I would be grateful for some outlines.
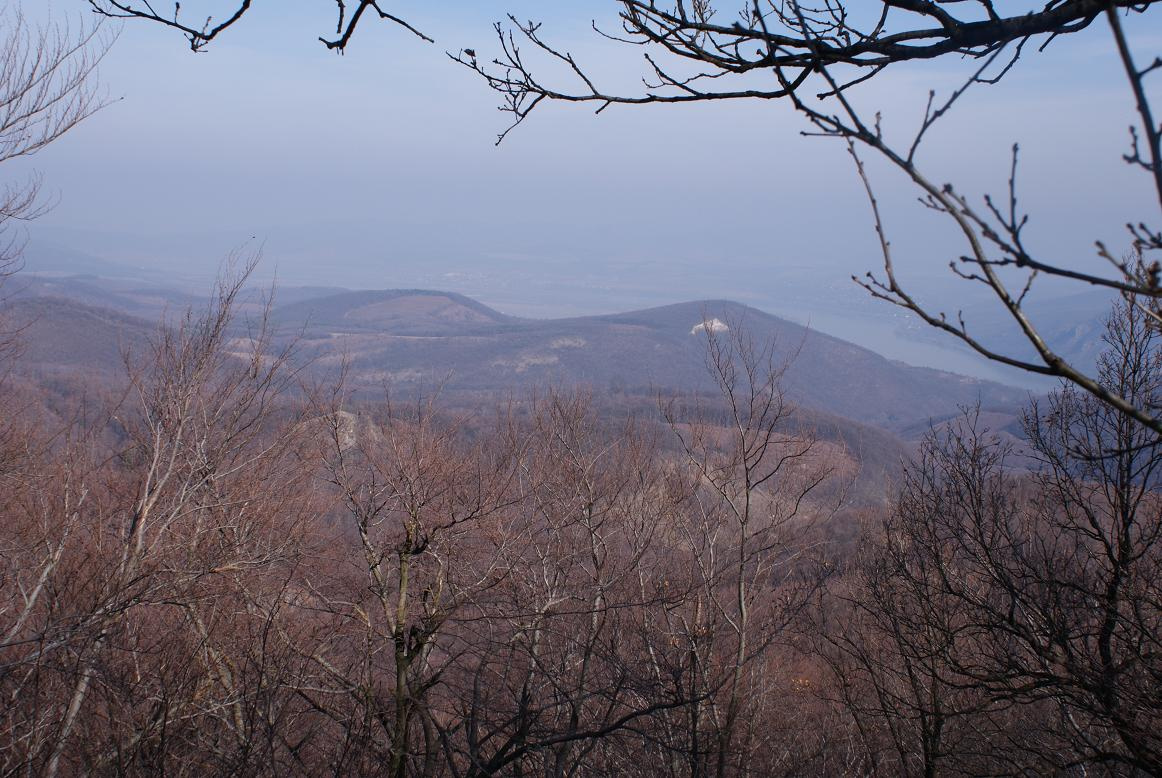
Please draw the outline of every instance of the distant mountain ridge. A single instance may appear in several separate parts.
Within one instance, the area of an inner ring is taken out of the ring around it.
[[[513,319],[465,296],[453,292],[413,289],[349,291],[303,300],[277,307],[274,312],[274,320],[282,326],[340,329],[344,331],[383,331],[398,334],[456,334],[473,325],[508,323]]]
[[[541,320],[514,318],[457,293],[412,289],[355,292],[320,289],[318,297],[300,289],[300,299],[274,308],[270,315],[282,343],[294,340],[300,356],[322,377],[346,364],[353,388],[379,392],[387,385],[396,394],[430,390],[438,384],[449,394],[477,397],[553,385],[590,387],[596,395],[652,397],[655,393],[714,394],[717,390],[705,367],[705,333],[691,334],[702,321],[717,319],[759,343],[773,341],[776,363],[789,362],[782,383],[790,399],[806,409],[906,435],[976,404],[1011,415],[1029,398],[1026,391],[968,377],[891,361],[869,350],[738,303],[724,300],[694,301],[617,314]],[[125,345],[137,350],[157,330],[157,322],[117,311],[129,299],[139,306],[143,293],[108,290],[105,307],[92,304],[101,296],[100,284],[52,282],[39,288],[57,295],[73,291],[85,301],[36,296],[36,283],[8,305],[6,316],[29,324],[23,334],[29,361],[45,369],[117,367]],[[254,303],[249,301],[245,313],[254,314]]]
[[[106,307],[99,307],[61,297],[21,297],[4,305],[0,312],[5,330],[15,332],[19,350],[19,364],[41,371],[61,372],[76,371],[115,373],[124,369],[124,359],[127,354],[141,355],[147,349],[151,339],[157,332],[158,324]]]
[[[855,345],[746,306],[726,300],[695,301],[618,314],[543,320],[510,318],[462,295],[426,290],[387,290],[329,296],[275,309],[274,320],[301,333],[300,347],[322,365],[344,358],[358,377],[398,388],[442,382],[447,390],[483,392],[525,388],[553,383],[589,385],[596,390],[634,393],[661,391],[712,392],[716,389],[705,368],[705,334],[691,334],[702,321],[716,318],[746,332],[755,342],[774,341],[777,362],[789,361],[783,384],[792,400],[804,406],[893,430],[956,413],[959,407],[977,404],[1011,410],[1026,401],[1026,391],[951,373],[903,365]]]

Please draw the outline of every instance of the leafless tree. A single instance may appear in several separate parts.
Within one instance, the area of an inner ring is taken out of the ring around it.
[[[828,592],[811,611],[807,631],[813,654],[827,666],[831,676],[817,691],[846,714],[849,733],[861,757],[855,772],[877,775],[935,775],[950,772],[1005,774],[1046,767],[1012,741],[1039,733],[1045,712],[999,700],[956,674],[956,657],[968,654],[974,647],[972,606],[940,585],[942,580],[966,570],[955,545],[942,540],[957,526],[968,535],[984,524],[1008,522],[1021,505],[1004,464],[1010,452],[985,433],[975,409],[923,443],[918,461],[906,471],[904,486],[889,516],[870,519],[859,551],[829,583]],[[938,513],[941,530],[930,529],[926,522]]]
[[[737,16],[725,19],[708,0],[664,4],[648,0],[621,0],[619,31],[598,31],[609,38],[643,48],[646,72],[641,93],[621,94],[604,89],[572,54],[554,47],[537,23],[510,18],[511,28],[497,24],[500,56],[484,61],[473,51],[461,51],[453,58],[480,75],[499,94],[516,127],[546,101],[589,102],[601,111],[610,106],[712,101],[728,99],[783,99],[809,121],[807,133],[844,141],[866,189],[883,255],[883,273],[856,280],[877,297],[909,310],[930,325],[958,339],[987,358],[1037,374],[1061,377],[1159,433],[1162,425],[1155,409],[1136,406],[1054,351],[1023,307],[1036,278],[1047,275],[1134,296],[1157,320],[1158,263],[1137,253],[1162,250],[1160,232],[1139,218],[1129,219],[1130,260],[1098,243],[1099,267],[1087,271],[1035,255],[1022,234],[1028,219],[1018,203],[1016,151],[1005,197],[973,203],[953,185],[930,177],[920,164],[919,151],[934,125],[946,118],[969,88],[998,81],[1024,56],[1103,20],[1110,31],[1111,48],[1123,68],[1138,112],[1125,160],[1151,177],[1157,196],[1154,208],[1162,208],[1162,139],[1145,82],[1156,69],[1156,57],[1135,55],[1127,36],[1126,23],[1152,11],[1153,2],[1070,0],[1012,13],[987,0],[953,4],[933,2],[824,3],[753,1],[740,3]],[[952,271],[966,281],[987,287],[1034,355],[995,347],[975,336],[961,316],[948,316],[914,297],[896,272],[884,219],[860,154],[870,152],[902,172],[915,186],[925,205],[948,218],[963,241],[960,249],[950,248]],[[959,57],[971,63],[963,84],[942,96],[930,91],[920,124],[904,134],[889,132],[881,112],[864,109],[859,88],[886,70],[912,61]],[[535,71],[551,64],[573,76],[574,85],[539,79]]]
[[[1024,305],[1036,280],[1046,275],[1133,296],[1157,321],[1162,287],[1152,252],[1162,250],[1162,230],[1139,217],[1130,218],[1125,253],[1097,243],[1097,268],[1080,269],[1056,259],[1037,256],[1024,237],[1027,218],[1018,199],[1016,146],[1005,196],[973,202],[955,186],[932,177],[921,164],[920,151],[936,123],[945,121],[968,89],[999,81],[1017,65],[1020,58],[1104,21],[1136,108],[1126,162],[1149,175],[1157,195],[1152,207],[1162,209],[1162,132],[1154,115],[1147,81],[1156,72],[1156,56],[1135,53],[1127,34],[1129,23],[1153,11],[1154,0],[1057,0],[1014,11],[989,0],[949,3],[895,0],[867,3],[739,0],[732,16],[708,0],[609,0],[619,12],[620,28],[596,30],[606,38],[642,48],[645,60],[643,86],[639,92],[623,93],[603,87],[581,61],[553,44],[538,23],[509,16],[509,24],[496,24],[500,53],[489,59],[468,48],[451,55],[499,93],[515,127],[547,101],[593,103],[599,112],[611,106],[769,98],[788,102],[810,123],[807,132],[843,141],[866,188],[883,257],[883,273],[855,279],[876,297],[901,307],[990,359],[1036,374],[1063,378],[1160,433],[1162,422],[1154,409],[1138,407],[1113,394],[1087,368],[1066,361],[1044,337]],[[919,300],[896,271],[886,225],[861,155],[869,152],[905,174],[928,207],[945,216],[958,233],[961,247],[944,250],[957,277],[986,287],[1027,347],[1020,350],[1002,348],[978,337],[964,319]],[[860,88],[891,68],[938,58],[960,58],[970,63],[963,82],[942,96],[933,91],[921,99],[922,119],[905,132],[892,131],[879,111],[862,107]],[[141,18],[181,30],[196,51],[241,19],[250,9],[250,1],[239,2],[217,22],[185,23],[176,3],[172,15],[135,0],[89,0],[95,11],[104,15]],[[336,37],[323,42],[342,51],[366,13],[407,26],[373,0],[361,0],[351,8],[339,1]],[[537,75],[542,66],[554,74],[546,80]]]
[[[0,164],[35,154],[62,136],[101,107],[104,101],[97,87],[95,69],[113,40],[101,33],[99,25],[70,30],[67,26],[48,24],[38,28],[27,21],[18,3],[0,6]],[[0,284],[19,268],[25,237],[19,225],[43,214],[51,205],[41,196],[42,178],[34,173],[28,180],[20,181],[9,178],[0,184]],[[17,333],[0,320],[0,379],[8,373],[6,364],[17,349]]]
[[[656,438],[635,421],[610,425],[599,421],[587,397],[556,390],[535,399],[529,453],[523,469],[522,522],[509,527],[521,531],[502,551],[507,577],[490,595],[473,603],[480,625],[464,639],[466,654],[455,715],[440,730],[467,776],[536,772],[557,777],[586,774],[631,775],[640,773],[639,754],[656,752],[640,735],[660,716],[689,705],[687,689],[677,680],[672,636],[657,626],[663,611],[678,604],[689,591],[682,587],[673,528],[685,489],[669,475],[655,448]]]
[[[199,9],[190,14],[190,7],[198,4],[188,2],[184,10],[180,2],[173,2],[172,11],[160,12],[154,8],[161,4],[145,0],[87,0],[93,11],[101,16],[124,19],[142,19],[157,23],[178,31],[186,38],[192,51],[201,51],[216,38],[242,19],[252,6],[252,0],[233,0],[225,12],[214,17],[214,8],[202,18],[203,10]],[[366,15],[398,25],[429,43],[433,40],[400,17],[387,9],[391,5],[383,0],[336,0],[336,19],[334,36],[318,38],[328,49],[343,53],[357,28]]]
[[[1026,419],[1027,432],[1041,463],[1035,516],[1046,529],[1043,549],[1031,558],[1042,562],[1039,572],[1056,574],[1063,584],[1051,593],[1033,592],[1043,613],[1046,644],[1035,644],[1064,667],[1063,693],[1081,712],[1071,723],[1085,753],[1104,754],[1148,772],[1162,772],[1162,738],[1158,737],[1162,696],[1162,665],[1158,648],[1162,639],[1162,590],[1159,586],[1162,545],[1162,448],[1154,432],[1067,385],[1042,410],[1035,405]],[[1099,381],[1141,407],[1157,408],[1162,396],[1162,342],[1151,315],[1131,296],[1110,316],[1103,339],[1107,348],[1098,361]]]
[[[788,751],[774,723],[784,706],[779,701],[790,687],[792,674],[779,666],[778,641],[820,582],[810,554],[813,528],[837,507],[827,499],[815,500],[824,481],[835,474],[836,466],[810,432],[791,425],[793,410],[779,383],[786,366],[775,363],[772,343],[756,344],[737,321],[724,332],[705,326],[708,369],[720,392],[708,406],[687,416],[676,403],[669,403],[664,411],[696,484],[688,521],[682,528],[684,551],[693,574],[691,598],[665,615],[689,659],[684,678],[692,685],[688,719],[674,730],[684,742],[676,748],[687,756],[691,775],[744,775],[785,770]]]
[[[842,696],[868,736],[870,760],[886,770],[930,773],[955,764],[990,773],[1103,767],[1117,771],[1162,772],[1159,730],[1161,609],[1158,582],[1162,532],[1158,438],[1151,429],[1068,383],[1044,408],[1032,407],[1026,425],[1038,468],[1033,476],[1022,476],[1006,464],[1012,452],[972,421],[929,436],[917,465],[909,470],[898,499],[850,581],[856,586],[847,626],[831,633]],[[1131,299],[1111,317],[1097,375],[1104,386],[1144,407],[1156,403],[1161,372],[1157,335],[1146,314]]]
[[[306,765],[328,765],[346,772],[477,776],[532,771],[564,776],[595,770],[610,774],[634,773],[640,732],[658,712],[686,705],[683,688],[672,681],[664,656],[650,656],[651,646],[671,653],[670,637],[652,628],[648,613],[680,599],[665,529],[679,499],[650,441],[635,424],[614,429],[598,421],[585,398],[552,391],[532,401],[526,425],[504,409],[493,426],[470,433],[430,402],[352,411],[341,391],[317,406],[325,440],[323,475],[339,499],[332,550],[315,563],[308,588],[287,610],[319,626],[292,642],[311,668],[296,686],[321,734],[312,737]]]
[[[296,436],[271,433],[277,401],[295,376],[288,366],[289,352],[273,349],[265,325],[240,329],[233,317],[234,304],[247,273],[223,284],[206,314],[163,326],[144,364],[133,362],[126,395],[107,415],[76,422],[33,465],[3,480],[6,533],[2,581],[4,628],[0,644],[0,688],[6,701],[0,755],[6,770],[43,775],[112,769],[163,770],[185,748],[198,750],[204,764],[216,763],[223,774],[243,771],[243,754],[255,758],[261,696],[242,664],[261,652],[261,642],[236,653],[226,650],[241,634],[260,635],[279,599],[273,595],[297,558],[296,519],[310,503],[298,490],[305,482],[292,454]]]
[[[793,765],[777,728],[780,690],[793,680],[775,648],[775,638],[818,581],[805,556],[816,488],[832,469],[810,436],[791,428],[769,354],[735,335],[709,346],[724,396],[705,417],[671,419],[683,448],[676,452],[638,422],[602,423],[585,397],[551,390],[531,400],[520,414],[500,412],[497,425],[467,430],[429,403],[358,407],[340,390],[317,404],[313,425],[324,441],[321,473],[338,502],[331,518],[334,536],[285,607],[294,617],[275,626],[308,668],[291,686],[303,702],[296,719],[310,736],[291,738],[304,769],[476,776],[515,773],[640,775],[640,754],[650,754],[665,775],[758,774],[768,765]]]
[[[324,721],[327,733],[314,746],[333,769],[357,773],[387,771],[389,775],[430,774],[446,762],[439,732],[448,725],[446,685],[457,673],[464,649],[462,620],[473,623],[482,617],[474,606],[508,574],[503,564],[505,550],[522,536],[505,509],[520,497],[515,485],[523,452],[520,438],[500,415],[497,426],[473,442],[456,420],[440,416],[434,397],[404,406],[389,401],[378,407],[350,410],[341,386],[315,405],[322,444],[320,477],[337,500],[331,551],[317,562],[302,597],[290,610],[318,623],[317,636],[295,646],[311,668],[298,693]]]
[[[112,42],[97,26],[83,27],[75,31],[60,25],[33,26],[25,18],[18,3],[0,8],[0,164],[35,154],[62,136],[105,104],[96,84],[95,69]],[[12,272],[23,242],[11,223],[31,220],[42,214],[47,206],[40,197],[41,179],[35,177],[23,183],[7,182],[0,193],[0,276]]]

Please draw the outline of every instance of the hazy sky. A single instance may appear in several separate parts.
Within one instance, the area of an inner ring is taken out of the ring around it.
[[[254,236],[265,244],[266,268],[287,283],[320,283],[370,287],[441,286],[472,293],[511,311],[543,314],[609,310],[709,296],[733,297],[772,310],[810,310],[818,293],[820,321],[837,301],[867,302],[846,278],[878,264],[867,205],[845,152],[833,141],[798,137],[804,123],[783,104],[757,102],[675,107],[613,108],[595,117],[590,107],[546,105],[497,149],[492,142],[506,123],[487,87],[443,53],[470,46],[487,59],[497,50],[490,24],[508,12],[545,21],[542,33],[588,62],[604,82],[632,88],[640,72],[640,52],[601,42],[590,32],[590,19],[608,20],[617,6],[608,0],[556,3],[503,0],[392,3],[437,42],[429,45],[390,25],[367,20],[342,58],[325,50],[316,37],[331,32],[334,4],[323,0],[264,3],[204,54],[191,54],[178,34],[151,24],[127,22],[101,68],[101,81],[115,102],[32,161],[60,202],[32,231],[32,247],[55,244],[158,268],[213,269],[228,250]],[[1003,190],[1012,142],[1022,143],[1021,189],[1033,218],[1028,238],[1047,257],[1090,263],[1094,238],[1124,246],[1124,222],[1154,216],[1147,181],[1120,162],[1133,107],[1103,23],[1027,57],[1000,85],[973,91],[934,136],[923,160],[936,178],[954,180],[969,194]],[[946,227],[911,204],[914,192],[886,172],[876,172],[897,251],[912,277],[927,286],[953,256]],[[973,63],[947,61],[919,65],[880,77],[860,94],[865,104],[883,110],[889,130],[907,128],[919,120],[929,87],[947,88]],[[1153,56],[1162,38],[1162,12],[1135,17],[1131,30],[1143,60]],[[57,18],[83,14],[83,0],[53,0]],[[955,285],[946,295],[951,310],[961,293]]]

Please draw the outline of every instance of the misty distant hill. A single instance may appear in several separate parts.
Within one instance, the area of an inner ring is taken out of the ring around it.
[[[509,323],[513,319],[461,294],[424,290],[382,290],[378,291],[349,291],[306,299],[275,308],[274,319],[280,326],[325,331],[389,333],[397,335],[445,335],[461,334],[479,326]]]
[[[114,279],[91,275],[56,276],[21,273],[6,281],[1,298],[11,301],[49,298],[72,300],[94,308],[107,308],[153,321],[157,320],[167,313],[179,312],[202,303],[203,298],[191,292],[136,280]]]
[[[19,364],[22,368],[46,372],[82,371],[87,372],[119,373],[124,367],[124,354],[143,355],[157,330],[156,323],[104,307],[91,306],[74,300],[55,297],[21,297],[0,308],[4,331],[15,333],[19,347]]]
[[[321,377],[347,363],[349,379],[356,389],[380,391],[386,386],[397,394],[431,390],[439,384],[447,394],[476,397],[554,385],[589,387],[600,397],[652,397],[655,393],[714,394],[716,390],[705,364],[705,334],[691,334],[702,321],[716,318],[758,342],[774,341],[776,361],[789,363],[782,382],[790,398],[804,409],[913,437],[929,424],[955,415],[960,407],[977,404],[1003,415],[1013,415],[1028,398],[1025,391],[977,379],[891,361],[871,351],[729,300],[689,302],[612,315],[539,320],[510,317],[462,295],[430,290],[339,291],[320,289],[310,298],[311,290],[298,290],[295,301],[275,308],[271,315],[282,341],[296,340],[299,354]],[[123,290],[75,279],[39,281],[25,287],[7,307],[8,320],[22,326],[27,363],[42,368],[118,368],[124,348],[141,349],[156,330],[156,318],[140,318],[125,313],[164,309],[175,314],[184,294],[159,290]],[[248,298],[242,314],[255,313],[257,302]],[[56,292],[73,293],[79,300],[55,296]]]
[[[1094,371],[1099,356],[1106,346],[1102,339],[1105,332],[1105,323],[1118,296],[1108,290],[1091,289],[1063,296],[1029,300],[1023,306],[1024,312],[1034,324],[1041,335],[1054,351],[1083,371]],[[986,306],[978,305],[966,308],[965,315],[971,331],[988,346],[1020,358],[1036,361],[1038,356],[1031,344],[1024,338],[1010,315],[999,305]],[[938,333],[930,333],[935,338]]]
[[[300,346],[320,367],[346,360],[355,379],[370,385],[388,384],[396,390],[444,382],[445,391],[499,391],[555,384],[590,386],[598,392],[637,393],[661,391],[712,392],[716,389],[705,367],[705,336],[691,333],[704,318],[717,318],[759,342],[774,340],[777,360],[790,362],[783,383],[792,399],[803,406],[889,429],[903,429],[955,414],[960,406],[976,404],[1012,411],[1027,399],[1026,391],[949,373],[892,362],[871,351],[729,300],[690,302],[613,315],[541,320],[511,318],[460,295],[433,291],[395,290],[335,295],[275,309],[275,320],[289,332],[303,333]]]

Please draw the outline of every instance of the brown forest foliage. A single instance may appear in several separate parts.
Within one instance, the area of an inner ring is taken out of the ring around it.
[[[587,396],[555,389],[468,419],[451,415],[432,400],[356,402],[341,385],[306,387],[289,351],[275,352],[261,320],[237,339],[237,281],[223,284],[208,311],[159,329],[151,350],[128,369],[120,390],[76,387],[41,403],[32,387],[7,392],[0,463],[0,774],[434,775],[693,775],[1033,773],[1095,769],[1123,774],[1159,772],[1159,513],[1156,436],[1086,396],[1067,389],[1028,413],[1026,428],[1037,467],[1032,473],[1006,466],[1008,451],[969,416],[930,435],[888,508],[864,512],[859,546],[835,546],[832,523],[855,521],[842,506],[851,463],[792,423],[769,350],[735,331],[707,334],[707,367],[721,389],[720,402],[663,402],[659,424],[631,419],[603,420]],[[1156,336],[1131,305],[1112,315],[1101,376],[1121,393],[1154,403],[1160,377]]]

